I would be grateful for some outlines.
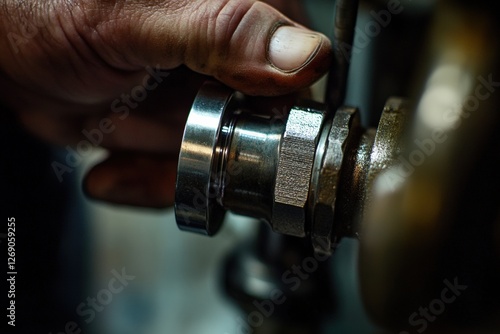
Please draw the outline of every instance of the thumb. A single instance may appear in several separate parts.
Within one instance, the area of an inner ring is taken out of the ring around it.
[[[157,0],[141,5],[136,2],[120,1],[121,5],[116,5],[116,1],[99,2],[98,15],[93,14],[91,33],[100,37],[91,39],[104,58],[114,66],[137,66],[158,65],[166,69],[173,68],[183,64],[197,72],[212,76],[231,87],[251,95],[276,95],[288,93],[308,86],[322,75],[329,68],[331,55],[331,43],[325,36],[307,29],[292,21],[272,7],[262,2],[250,0],[235,0],[173,1]],[[123,64],[125,54],[126,60],[129,64]]]

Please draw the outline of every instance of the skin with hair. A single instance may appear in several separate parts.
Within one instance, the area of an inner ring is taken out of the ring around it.
[[[201,83],[210,77],[246,94],[260,96],[284,96],[306,88],[329,69],[332,46],[325,36],[309,30],[298,22],[304,23],[300,16],[303,12],[298,1],[273,0],[271,4],[250,0],[155,0],[151,1],[99,0],[0,0],[0,103],[15,113],[20,122],[31,132],[43,139],[59,145],[76,144],[84,138],[82,131],[100,128],[103,119],[109,119],[114,129],[103,135],[99,145],[109,150],[109,157],[90,171],[85,183],[86,192],[94,198],[122,204],[156,207],[164,207],[172,203],[177,157],[184,125],[190,106]],[[125,118],[113,110],[117,100],[124,105],[128,103],[129,112]],[[144,84],[155,89],[143,90]],[[130,102],[130,96],[136,96],[136,100]],[[295,21],[278,10],[288,13]]]

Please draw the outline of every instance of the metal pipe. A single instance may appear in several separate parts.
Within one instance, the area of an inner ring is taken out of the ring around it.
[[[351,57],[351,51],[353,44],[359,0],[337,0],[336,3],[334,24],[333,39],[334,54],[333,55],[333,67],[329,74],[325,98],[325,101],[330,111],[335,111],[344,101],[346,93],[346,87]]]

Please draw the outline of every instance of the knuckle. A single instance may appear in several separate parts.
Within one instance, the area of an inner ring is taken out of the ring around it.
[[[255,2],[250,0],[236,1],[226,0],[216,13],[212,21],[215,39],[215,47],[227,47],[235,37],[236,33],[245,20],[245,16],[252,12],[252,8],[255,4]]]
[[[198,31],[192,35],[186,54],[187,59],[186,62],[194,69],[203,73],[218,76],[224,76],[226,67],[231,67],[230,61],[235,60],[242,61],[244,55],[248,55],[248,50],[252,50],[257,35],[255,32],[257,19],[256,14],[259,10],[256,0],[225,0],[217,3],[216,6],[207,3],[205,6],[199,6],[197,10],[193,11],[188,21],[191,27],[195,27]]]

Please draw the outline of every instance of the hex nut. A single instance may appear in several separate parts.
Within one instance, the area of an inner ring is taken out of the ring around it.
[[[287,235],[302,237],[306,236],[306,209],[316,148],[325,115],[325,111],[315,105],[311,107],[307,106],[296,106],[290,110],[280,148],[277,168],[277,172],[273,198],[273,209],[271,223],[274,230]]]
[[[322,151],[315,168],[315,174],[313,178],[312,195],[312,217],[311,236],[313,247],[315,252],[327,255],[331,255],[333,245],[339,241],[333,234],[335,228],[334,215],[341,170],[345,157],[347,148],[350,140],[354,137],[352,129],[360,126],[360,117],[357,108],[343,106],[338,109],[332,121],[332,124],[328,131],[326,138],[320,138],[325,142],[320,144]]]

